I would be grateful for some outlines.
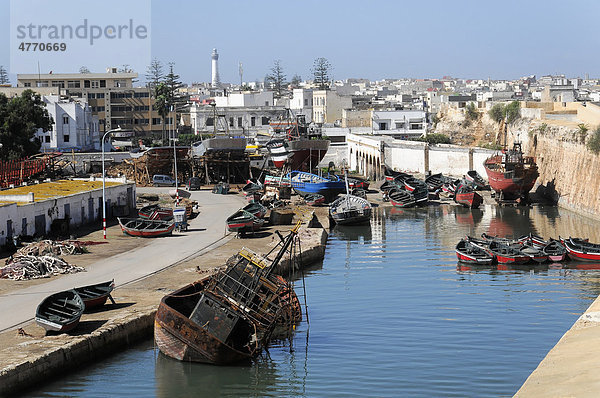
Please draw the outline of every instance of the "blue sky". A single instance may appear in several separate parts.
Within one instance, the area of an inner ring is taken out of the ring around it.
[[[530,74],[564,73],[568,76],[598,77],[600,35],[595,31],[600,13],[600,1],[590,0],[561,1],[547,0],[470,1],[465,0],[395,1],[314,0],[292,1],[251,1],[231,0],[211,1],[153,0],[151,4],[151,57],[167,62],[174,62],[176,71],[186,83],[210,80],[210,53],[216,46],[220,55],[221,81],[239,82],[238,63],[243,63],[245,81],[262,80],[276,59],[280,59],[288,78],[297,73],[304,79],[310,78],[310,70],[315,58],[326,57],[333,66],[333,78],[340,79],[359,77],[374,79],[402,77],[437,78],[447,75],[469,78],[511,79]],[[84,64],[94,71],[103,71],[107,61],[106,52],[96,50],[44,60],[41,72],[75,72]],[[0,65],[10,66],[10,25],[9,0],[0,0]],[[143,58],[126,51],[116,53],[121,64],[134,64]],[[81,15],[66,9],[63,13],[74,20],[81,20]],[[89,1],[90,16],[103,3]],[[59,5],[62,0],[54,0],[53,5]],[[23,71],[9,70],[12,75]],[[135,70],[143,76],[145,70]],[[21,4],[31,0],[20,0]]]

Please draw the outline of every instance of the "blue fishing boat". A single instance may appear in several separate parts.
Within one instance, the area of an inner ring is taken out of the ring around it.
[[[310,194],[319,194],[325,197],[326,202],[330,202],[340,194],[346,192],[345,182],[335,175],[330,175],[326,177],[322,177],[311,173],[300,171],[292,171],[285,176],[291,183],[292,188],[299,194],[303,196]]]

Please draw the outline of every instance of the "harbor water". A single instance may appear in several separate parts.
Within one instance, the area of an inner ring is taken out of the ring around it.
[[[370,226],[332,228],[324,261],[304,273],[309,322],[305,318],[289,340],[274,343],[254,363],[223,367],[179,362],[163,356],[150,340],[29,393],[33,396],[55,397],[60,396],[84,397],[133,396],[180,397],[188,396],[265,397],[344,397],[453,396],[485,397],[512,396],[547,353],[600,293],[600,264],[574,263],[507,266],[466,266],[457,263],[453,247],[465,235],[479,236],[483,232],[493,235],[518,236],[531,232],[547,237],[581,236],[600,241],[594,221],[555,207],[501,208],[491,205],[477,211],[441,205],[418,209],[376,208]]]

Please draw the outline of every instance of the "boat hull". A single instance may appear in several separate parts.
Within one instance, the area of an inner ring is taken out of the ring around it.
[[[142,225],[150,224],[157,221],[150,220],[146,220],[145,224],[143,219],[138,219],[142,221],[139,226],[131,221],[125,221],[120,218],[118,218],[119,223],[124,234],[134,237],[152,238],[166,236],[171,235],[173,231],[175,226],[175,222],[171,222],[161,223],[157,228],[153,228],[149,229],[139,227]]]
[[[455,201],[460,204],[468,208],[476,209],[483,203],[483,199],[481,195],[475,192],[469,192],[467,193],[459,193],[455,194]]]
[[[80,295],[84,303],[86,311],[92,309],[99,307],[105,304],[110,295],[114,288],[114,280],[98,284],[81,287],[73,289]]]

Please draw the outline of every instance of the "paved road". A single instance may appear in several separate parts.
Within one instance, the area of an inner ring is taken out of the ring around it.
[[[191,220],[188,232],[180,233],[175,232],[173,236],[156,239],[148,245],[141,248],[116,255],[86,267],[87,271],[50,279],[45,283],[11,292],[0,297],[0,331],[13,328],[33,319],[38,304],[51,293],[114,279],[118,287],[156,272],[177,262],[192,256],[225,237],[226,233],[225,218],[245,204],[239,195],[216,195],[208,191],[194,191],[191,198],[200,204],[200,216]],[[137,193],[164,191],[168,188],[138,188]]]

